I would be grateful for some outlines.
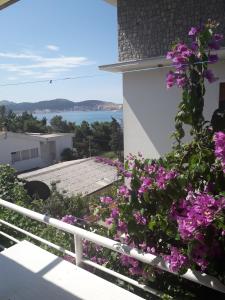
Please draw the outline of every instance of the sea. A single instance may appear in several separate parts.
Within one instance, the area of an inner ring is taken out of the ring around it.
[[[74,122],[77,124],[81,124],[83,122],[81,121],[86,121],[91,124],[97,121],[100,122],[111,121],[113,116],[118,122],[122,123],[123,119],[123,113],[122,109],[117,111],[73,111],[61,112],[41,113],[34,113],[33,115],[37,117],[37,118],[41,120],[44,116],[46,118],[48,123],[49,123],[52,118],[56,115],[60,115],[64,118],[63,119],[67,121]]]

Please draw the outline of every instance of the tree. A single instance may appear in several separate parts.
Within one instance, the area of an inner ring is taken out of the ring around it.
[[[89,157],[92,154],[91,149],[92,144],[91,143],[93,134],[91,129],[89,123],[85,121],[83,121],[80,126],[76,126],[75,133],[75,137],[74,141],[77,154],[77,158]]]
[[[111,134],[110,138],[111,138],[110,142],[111,150],[115,152],[118,156],[118,158],[121,158],[122,156],[122,152],[124,147],[123,142],[123,133],[122,129],[120,125],[116,119],[112,118],[111,127]]]
[[[69,161],[75,159],[76,157],[74,150],[73,150],[69,148],[65,148],[62,152],[61,155],[62,161]]]

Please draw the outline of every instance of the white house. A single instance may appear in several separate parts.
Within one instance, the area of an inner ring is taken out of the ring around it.
[[[61,160],[61,154],[64,149],[73,147],[73,134],[46,134],[24,133],[0,132],[0,164],[9,164],[13,167],[20,172],[38,168],[42,168],[53,164]]]
[[[169,49],[172,42],[178,38],[185,39],[191,26],[199,25],[200,21],[205,22],[210,18],[220,22],[219,32],[225,33],[225,4],[224,0],[210,1],[201,0],[197,1],[182,1],[178,0],[170,1],[159,0],[155,1],[145,0],[104,0],[107,2],[116,6],[118,15],[118,32],[119,62],[102,66],[99,66],[101,70],[112,72],[119,72],[123,74],[124,119],[124,139],[125,154],[141,151],[146,157],[157,158],[171,149],[172,141],[170,136],[174,129],[174,119],[181,96],[181,91],[176,88],[167,90],[165,82],[167,74],[169,70],[168,66],[170,63],[165,58],[166,53]],[[206,119],[210,120],[215,109],[218,108],[219,96],[221,101],[225,101],[225,51],[223,47],[219,54],[220,60],[213,68],[217,77],[219,77],[219,81],[212,83],[206,93],[204,111]]]

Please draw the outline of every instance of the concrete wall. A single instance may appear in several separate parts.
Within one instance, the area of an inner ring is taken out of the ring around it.
[[[9,132],[6,139],[1,134],[0,141],[0,163],[3,164],[9,164],[18,171],[22,171],[40,167],[42,166],[42,161],[40,157],[40,143],[41,142],[26,138],[23,138],[21,135],[17,137],[13,134],[13,138]],[[32,159],[25,160],[12,163],[11,153],[14,152],[31,149],[33,148],[38,148],[39,153],[39,157]]]
[[[117,0],[118,12],[118,23],[119,53],[119,60],[123,61],[148,58],[156,56],[165,55],[173,41],[177,40],[177,38],[186,39],[188,31],[191,26],[196,26],[203,22],[205,23],[209,18],[218,22],[221,24],[218,30],[224,34],[225,34],[225,0],[160,0]]]
[[[124,116],[125,156],[129,153],[136,153],[140,150],[147,158],[156,158],[165,153],[171,150],[172,141],[169,137],[174,130],[174,118],[177,110],[177,106],[180,100],[181,94],[181,90],[175,87],[168,90],[166,89],[165,80],[168,68],[155,70],[129,73],[123,75],[124,110]],[[223,61],[218,64],[213,66],[215,73],[220,79],[220,80],[210,85],[209,89],[207,88],[205,103],[205,118],[210,120],[213,112],[218,106],[219,98],[219,82],[225,82],[225,64]]]

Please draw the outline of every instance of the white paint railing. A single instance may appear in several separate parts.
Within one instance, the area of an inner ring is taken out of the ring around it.
[[[134,258],[144,263],[149,264],[162,270],[178,275],[177,273],[171,272],[168,265],[162,258],[148,253],[144,253],[137,249],[133,248],[121,243],[99,235],[93,232],[90,232],[81,228],[65,223],[61,221],[14,204],[0,199],[0,205],[30,218],[37,221],[50,225],[58,229],[71,234],[74,235],[75,250],[75,254],[63,248],[18,227],[2,220],[0,222],[1,223],[14,229],[38,241],[76,258],[76,263],[79,267],[83,263],[101,270],[107,272],[107,273],[123,280],[156,295],[161,295],[162,293],[144,285],[140,284],[136,281],[107,268],[99,265],[89,260],[83,258],[83,251],[82,240],[84,239],[106,248],[110,249],[114,251]],[[225,287],[219,280],[212,276],[188,269],[186,273],[179,276],[194,282],[216,290],[225,293]],[[11,237],[13,241],[18,242],[15,238]],[[11,236],[7,235],[8,239]]]

